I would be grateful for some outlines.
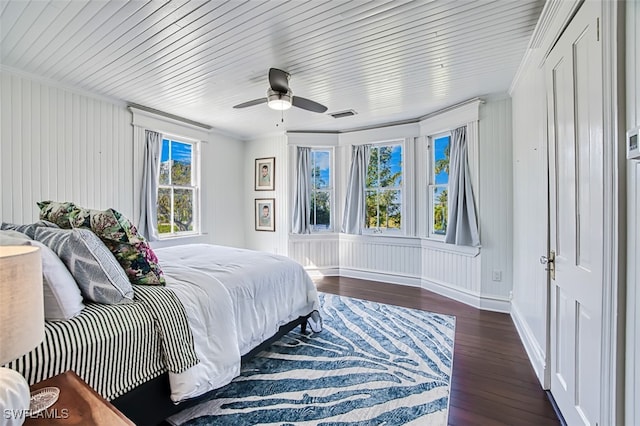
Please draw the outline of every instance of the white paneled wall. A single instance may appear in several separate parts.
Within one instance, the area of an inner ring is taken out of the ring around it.
[[[421,263],[421,251],[420,240],[415,238],[401,238],[374,236],[356,236],[343,234],[340,238],[340,270],[344,275],[357,277],[358,273],[365,274],[360,276],[377,280],[419,286],[422,268]]]
[[[72,201],[81,206],[99,209],[113,207],[136,222],[134,210],[136,192],[133,140],[132,114],[124,104],[81,93],[9,71],[3,70],[0,76],[0,220],[15,223],[31,223],[37,219],[39,211],[35,203],[42,200]],[[179,239],[157,244],[161,245],[192,242],[206,242],[238,246],[244,246],[244,219],[241,212],[244,208],[244,144],[240,140],[211,131],[202,152],[202,218],[204,235],[196,239]]]
[[[288,199],[289,188],[288,183],[287,137],[283,134],[277,134],[245,142],[244,177],[244,194],[250,194],[245,199],[245,240],[247,248],[269,252],[276,254],[287,255],[288,251],[289,220]],[[275,157],[275,191],[255,191],[254,180],[255,159]],[[254,207],[256,198],[275,198],[275,232],[255,231],[255,214]]]
[[[547,273],[537,259],[547,251],[548,218],[546,107],[545,84],[543,72],[535,66],[530,66],[523,74],[512,94],[513,118],[513,184],[514,188],[513,217],[513,297],[511,306],[513,319],[517,326],[530,359],[540,382],[544,383],[545,377],[547,322]]]
[[[640,217],[640,160],[628,161],[628,235],[627,272],[626,370],[626,416],[625,423],[630,426],[640,424],[640,366],[638,360],[640,360],[640,265],[640,227],[637,222]],[[640,20],[640,3],[636,1],[626,2],[626,45],[627,53],[626,57],[627,113],[626,125],[628,129],[640,126],[640,29],[637,24]]]
[[[422,279],[424,287],[460,301],[476,306],[481,306],[493,309],[504,310],[505,306],[494,306],[488,303],[483,303],[482,299],[480,274],[481,268],[481,256],[476,252],[464,253],[450,251],[424,244],[422,250]]]
[[[339,272],[340,258],[340,243],[338,234],[329,234],[323,235],[321,234],[317,236],[291,236],[289,240],[289,256],[293,258],[303,265],[309,272],[313,273],[317,272],[326,275],[334,275]]]
[[[3,71],[1,75],[0,188],[0,217],[5,222],[28,223],[38,218],[36,201],[45,200],[73,201],[81,205],[93,208],[104,208],[113,207],[130,216],[133,207],[132,174],[132,140],[131,115],[125,105],[86,96],[15,74]]]
[[[509,98],[486,101],[480,108],[479,135],[479,214],[482,249],[481,292],[484,296],[491,296],[499,299],[508,300],[512,285],[513,272],[512,267],[512,217],[513,195],[512,170],[511,102]],[[495,272],[500,278],[494,277]]]
[[[470,159],[474,175],[476,198],[481,200],[479,214],[481,218],[482,248],[457,247],[425,238],[426,198],[413,194],[424,190],[421,177],[425,174],[425,149],[415,149],[414,144],[424,144],[424,138],[420,137],[421,128],[415,124],[391,126],[380,129],[351,132],[339,136],[317,135],[290,135],[289,144],[311,145],[331,142],[338,145],[335,174],[337,178],[336,194],[337,200],[336,219],[340,219],[349,166],[348,155],[352,144],[401,139],[405,141],[405,163],[408,181],[416,184],[407,186],[407,223],[413,223],[406,236],[356,235],[337,234],[302,236],[289,236],[289,256],[303,264],[308,270],[328,274],[334,274],[423,287],[475,306],[498,311],[509,311],[509,298],[512,285],[512,203],[511,104],[508,96],[487,101],[484,105],[472,101],[455,112],[450,111],[440,116],[436,115],[429,119],[429,127],[441,131],[467,122],[476,123],[479,107],[480,115],[479,131],[474,124],[470,130],[479,136],[479,156],[474,143]],[[276,152],[279,142],[266,140],[256,142],[251,145]],[[493,281],[493,270],[500,272],[501,281]],[[467,118],[468,113],[476,118]]]

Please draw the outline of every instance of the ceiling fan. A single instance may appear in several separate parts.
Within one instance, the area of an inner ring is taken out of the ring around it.
[[[324,113],[328,107],[314,101],[298,96],[294,96],[289,86],[289,82],[290,74],[282,70],[274,68],[270,68],[268,76],[270,87],[267,92],[266,97],[245,102],[234,106],[235,109],[244,108],[264,103],[266,102],[270,108],[277,110],[284,110],[289,109],[292,105],[299,108],[310,111],[320,113]]]

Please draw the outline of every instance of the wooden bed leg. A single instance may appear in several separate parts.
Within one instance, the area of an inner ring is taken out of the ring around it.
[[[300,325],[301,329],[301,334],[306,334],[307,322],[307,318],[309,318],[305,316],[302,320]]]

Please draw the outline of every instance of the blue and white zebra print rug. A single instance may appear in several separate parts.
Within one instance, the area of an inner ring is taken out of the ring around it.
[[[302,335],[294,330],[243,366],[241,375],[217,392],[215,398],[179,413],[169,419],[171,423],[181,425],[253,425],[258,424],[281,425],[340,425],[347,424],[370,425],[447,425],[447,420],[454,345],[455,317],[327,294],[320,294],[324,330],[318,334]]]

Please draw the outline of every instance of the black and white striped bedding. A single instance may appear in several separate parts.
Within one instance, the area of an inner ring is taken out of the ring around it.
[[[88,303],[80,315],[65,321],[45,322],[45,340],[31,352],[4,366],[18,371],[32,384],[72,369],[95,390],[107,400],[114,399],[141,384],[167,371],[182,372],[198,362],[194,349],[193,338],[186,319],[184,309],[172,291],[159,287],[135,286],[135,302],[130,304],[110,305]]]

